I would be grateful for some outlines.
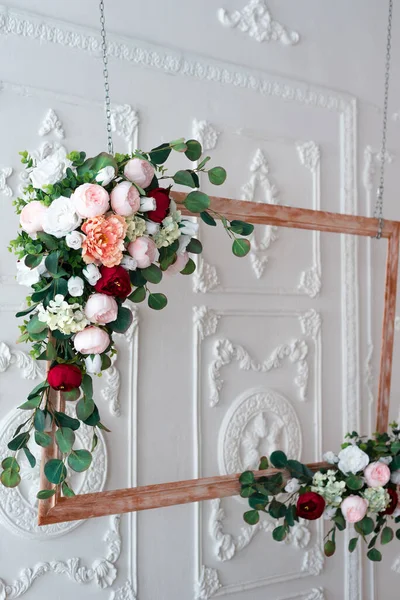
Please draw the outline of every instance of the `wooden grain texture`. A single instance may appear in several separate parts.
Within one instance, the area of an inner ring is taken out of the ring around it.
[[[246,221],[255,224],[266,224],[280,227],[350,234],[362,236],[375,236],[378,230],[378,219],[360,216],[340,214],[301,208],[241,201],[225,198],[211,197],[211,209],[231,220],[237,219]],[[182,213],[186,215],[195,216],[182,205],[187,194],[174,191],[171,195],[177,203]],[[382,238],[390,238],[397,226],[397,221],[384,220]]]
[[[386,432],[388,428],[392,367],[394,336],[396,305],[399,254],[400,224],[397,223],[393,234],[390,238],[388,244],[386,270],[384,310],[381,347],[381,356],[377,410],[376,427],[376,431],[382,433]],[[372,289],[368,293],[373,293]]]
[[[153,485],[80,495],[70,498],[60,498],[55,506],[39,519],[39,525],[51,524],[62,522],[151,509],[237,495],[240,491],[239,474],[229,475],[159,484]],[[333,466],[326,463],[314,463],[307,466],[312,470],[316,471],[323,467],[329,468]],[[255,476],[271,475],[281,470],[272,468],[264,471],[255,471]],[[282,471],[286,480],[290,477],[288,471]]]

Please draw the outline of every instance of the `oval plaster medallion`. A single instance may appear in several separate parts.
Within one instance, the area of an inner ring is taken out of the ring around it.
[[[264,455],[268,456],[275,450],[284,450],[289,458],[298,460],[301,456],[302,438],[300,423],[292,405],[284,396],[270,389],[264,388],[254,388],[244,392],[234,401],[226,413],[220,428],[218,447],[218,461],[221,474],[229,474],[257,469],[260,457]]]
[[[17,488],[9,489],[0,484],[0,520],[10,531],[26,538],[39,539],[44,539],[65,534],[80,525],[84,521],[78,521],[38,527],[37,523],[38,501],[35,496],[39,490],[41,448],[34,443],[28,445],[37,460],[36,466],[32,469],[22,452],[17,456],[20,463],[22,482]],[[93,454],[93,461],[89,470],[80,474],[69,471],[68,476],[74,490],[77,494],[81,494],[100,491],[104,488],[107,472],[107,452],[104,438],[100,431],[96,431],[99,439],[98,444]],[[26,412],[21,410],[12,410],[3,420],[0,427],[0,456],[5,457],[10,453],[7,444],[16,428],[26,420]],[[83,447],[90,448],[92,440],[92,428],[82,424],[76,432],[77,447]],[[74,411],[72,407],[67,406],[66,412],[72,416]]]

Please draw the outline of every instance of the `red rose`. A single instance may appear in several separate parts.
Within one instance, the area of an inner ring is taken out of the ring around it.
[[[164,188],[156,188],[147,192],[147,196],[155,198],[156,206],[156,210],[147,212],[148,218],[154,222],[161,223],[168,213],[170,205],[169,190]]]
[[[124,299],[131,293],[131,284],[128,272],[122,266],[107,267],[103,266],[100,268],[101,278],[96,282],[95,288],[97,292]]]
[[[297,516],[307,520],[315,520],[319,518],[323,514],[325,506],[325,501],[323,497],[313,492],[307,492],[300,495],[297,502]]]
[[[66,364],[60,364],[51,368],[48,373],[47,378],[48,383],[53,389],[67,392],[80,387],[82,380],[82,374],[80,370],[76,365]]]
[[[388,488],[387,491],[390,497],[390,502],[384,512],[383,510],[381,514],[392,515],[394,512],[397,506],[398,502],[398,495],[396,491],[391,488]]]

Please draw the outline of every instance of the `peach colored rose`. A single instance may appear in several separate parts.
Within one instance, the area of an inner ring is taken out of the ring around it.
[[[137,266],[140,268],[146,268],[158,259],[159,253],[153,240],[145,236],[141,236],[134,241],[129,244],[128,249],[129,254],[137,261]]]
[[[391,474],[389,467],[385,464],[381,462],[373,462],[366,467],[364,471],[364,475],[366,482],[369,487],[382,487],[386,485],[390,480]]]
[[[154,176],[154,169],[152,165],[147,161],[142,159],[137,158],[133,158],[126,163],[124,170],[124,174],[127,179],[135,183],[142,188],[145,188],[149,186]]]
[[[132,215],[138,211],[140,207],[140,196],[138,191],[134,185],[127,181],[124,181],[115,186],[111,193],[111,205],[116,214],[127,217]]]
[[[31,234],[35,234],[39,231],[43,231],[43,221],[47,208],[41,202],[37,201],[31,201],[23,207],[20,216],[20,223],[23,230],[30,235]]]
[[[112,215],[108,217],[100,216],[85,221],[82,226],[82,231],[86,234],[86,238],[82,244],[82,253],[83,259],[86,264],[93,263],[110,267],[119,265],[122,259],[122,253],[124,249],[124,239],[126,234],[127,226],[124,218],[118,215]]]
[[[104,352],[110,343],[110,339],[108,333],[104,330],[95,326],[90,326],[77,333],[74,339],[74,346],[77,352],[88,355],[95,354],[100,354]]]
[[[354,523],[358,522],[362,520],[366,514],[368,509],[368,503],[365,499],[355,495],[350,495],[343,500],[340,506],[341,511],[346,521],[350,523]]]
[[[85,306],[84,311],[85,315],[90,322],[100,324],[106,324],[116,320],[118,312],[118,305],[115,299],[109,295],[98,293],[90,295]]]
[[[74,192],[71,197],[75,207],[76,212],[83,218],[91,218],[102,215],[109,209],[109,197],[108,193],[101,185],[86,183],[87,184],[80,185]]]
[[[166,273],[170,275],[174,275],[179,273],[184,269],[186,265],[189,260],[189,254],[186,252],[183,253],[178,255],[176,261],[171,265],[167,268]]]

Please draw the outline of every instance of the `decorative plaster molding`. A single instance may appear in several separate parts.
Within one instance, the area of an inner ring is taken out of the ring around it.
[[[209,600],[222,586],[219,580],[218,573],[216,569],[202,565],[199,579],[195,586],[195,600]]]
[[[196,263],[196,269],[192,275],[192,279],[193,291],[196,293],[206,293],[218,287],[220,283],[217,272],[216,267],[207,263],[200,254]]]
[[[198,140],[201,144],[203,148],[203,151],[209,151],[215,149],[221,132],[218,131],[212,124],[205,120],[201,120],[193,119],[192,128],[192,132],[193,138]]]
[[[214,355],[215,359],[211,362],[209,369],[210,397],[210,406],[214,407],[219,403],[220,395],[224,382],[220,374],[221,368],[234,361],[238,362],[239,369],[248,371],[261,372],[265,373],[282,366],[283,360],[287,358],[293,363],[297,363],[297,375],[294,381],[299,390],[299,394],[301,401],[306,399],[308,380],[308,367],[307,360],[308,348],[307,343],[303,340],[297,339],[287,344],[283,344],[278,346],[273,350],[268,359],[261,363],[253,359],[247,351],[242,346],[233,344],[229,339],[220,339],[215,342],[214,347]]]
[[[124,585],[116,590],[111,592],[110,599],[108,600],[138,600],[131,582],[128,580]]]
[[[14,365],[21,370],[21,374],[22,378],[32,380],[37,378],[44,379],[45,375],[45,371],[40,367],[38,362],[36,361],[26,352],[18,350],[12,350],[5,342],[1,341],[0,344],[0,373],[4,372],[9,368]]]
[[[320,332],[322,319],[320,314],[313,309],[311,309],[306,312],[299,315],[299,319],[303,335],[309,337],[315,341],[317,340],[317,337]]]
[[[304,143],[298,143],[296,146],[301,164],[306,168],[312,173],[315,173],[320,163],[320,149],[318,145],[313,141],[309,141]]]
[[[49,108],[42,122],[38,131],[38,134],[43,137],[54,131],[55,135],[60,139],[63,139],[65,136],[65,132],[62,123],[53,108]]]
[[[226,27],[234,28],[238,28],[240,32],[246,33],[257,42],[263,42],[278,41],[285,45],[294,45],[298,43],[300,38],[299,34],[295,31],[289,30],[273,19],[264,0],[252,0],[240,11],[233,11],[230,15],[226,9],[220,8],[217,14],[219,22]]]
[[[0,169],[0,193],[3,194],[8,197],[11,197],[13,194],[12,188],[7,184],[7,179],[12,175],[13,169],[10,167],[3,167],[1,168]]]
[[[133,107],[127,104],[122,105],[113,105],[111,108],[111,123],[112,131],[124,139],[127,143],[129,153],[133,151],[134,147],[134,143],[137,137],[139,122],[139,116],[137,111],[133,109]]]
[[[199,335],[201,342],[207,337],[216,333],[217,328],[220,317],[220,315],[213,310],[206,306],[194,306],[193,309],[193,322],[196,328]]]
[[[308,551],[305,554],[302,566],[302,571],[314,576],[318,576],[322,572],[324,565],[325,560],[324,555],[319,546],[316,544]]]

